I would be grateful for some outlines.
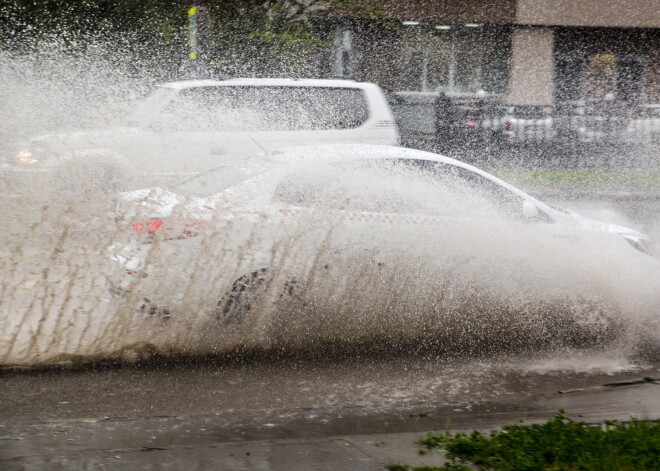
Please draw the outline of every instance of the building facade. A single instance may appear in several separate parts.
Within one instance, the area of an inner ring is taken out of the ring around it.
[[[598,101],[608,101],[631,105],[660,103],[660,3],[656,0],[479,0],[373,0],[389,21],[369,20],[345,14],[336,18],[329,57],[328,75],[376,82],[389,92],[445,93],[454,99],[487,98],[504,104],[529,105],[559,108],[566,103]]]

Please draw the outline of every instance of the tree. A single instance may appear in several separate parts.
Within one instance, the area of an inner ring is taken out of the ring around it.
[[[315,75],[320,73],[318,66],[323,49],[327,44],[328,26],[332,21],[332,13],[356,15],[373,19],[386,18],[384,10],[371,2],[339,0],[199,0],[126,0],[122,1],[102,0],[10,0],[0,7],[0,40],[4,49],[18,49],[37,46],[43,38],[56,38],[73,49],[80,50],[93,43],[115,44],[141,56],[143,61],[160,63],[169,68],[171,73],[187,61],[187,10],[195,4],[205,9],[204,34],[205,60],[216,75]]]

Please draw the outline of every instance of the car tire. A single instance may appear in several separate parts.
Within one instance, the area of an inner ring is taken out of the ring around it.
[[[230,289],[218,302],[213,311],[214,318],[225,325],[238,325],[247,317],[254,308],[259,296],[269,290],[270,286],[273,281],[273,276],[268,268],[262,268],[246,274],[234,281]],[[293,298],[300,289],[296,280],[292,278],[286,278],[277,296],[276,304]]]
[[[261,268],[250,273],[243,275],[234,281],[229,291],[223,295],[216,305],[213,312],[215,319],[227,325],[234,324],[240,324],[245,318],[253,307],[253,304],[259,292],[267,281],[268,275],[268,268]]]
[[[152,318],[161,320],[161,322],[165,323],[169,321],[171,317],[170,309],[161,307],[155,304],[145,297],[140,304],[136,312],[140,315],[145,315]]]

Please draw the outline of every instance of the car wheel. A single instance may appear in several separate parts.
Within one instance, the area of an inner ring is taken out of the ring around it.
[[[226,324],[240,324],[250,311],[257,296],[259,289],[266,283],[268,268],[262,268],[247,274],[243,275],[234,281],[230,289],[220,300],[217,304],[214,310],[214,317],[218,320]]]
[[[227,325],[236,324],[240,324],[250,313],[254,308],[259,296],[269,290],[270,285],[274,280],[268,268],[262,268],[244,275],[234,281],[230,289],[220,300],[214,309],[214,315],[215,319]],[[296,280],[292,278],[287,278],[280,289],[275,302],[281,302],[292,298],[299,290],[298,284]]]
[[[147,298],[145,297],[138,308],[137,313],[141,315],[147,315],[153,318],[160,318],[164,322],[169,322],[171,315],[169,309],[161,307],[153,303]]]

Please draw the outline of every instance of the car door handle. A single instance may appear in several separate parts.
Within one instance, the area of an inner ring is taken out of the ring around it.
[[[218,146],[214,146],[209,149],[209,153],[215,155],[221,155],[226,153],[226,150],[223,148]]]

